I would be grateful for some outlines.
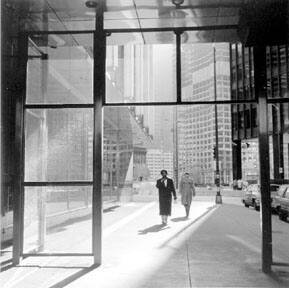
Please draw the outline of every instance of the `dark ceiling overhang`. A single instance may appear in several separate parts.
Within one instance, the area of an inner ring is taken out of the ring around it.
[[[174,32],[187,31],[184,38],[187,43],[214,42],[241,42],[247,46],[256,45],[271,45],[288,43],[288,0],[184,0],[182,4],[177,6],[170,0],[94,0],[98,3],[105,1],[104,24],[104,29],[112,35],[108,38],[111,43],[118,45],[144,43],[149,44],[174,43]],[[16,17],[21,17],[21,27],[30,30],[53,31],[91,31],[95,30],[96,13],[95,8],[86,7],[86,0],[4,0],[2,7],[4,14],[8,11]],[[17,6],[19,11],[17,14]]]
[[[284,44],[288,43],[288,18],[289,0],[263,0],[261,1],[251,1],[244,5],[240,11],[240,17],[238,25],[238,34],[242,43],[247,46],[264,45],[277,45]]]

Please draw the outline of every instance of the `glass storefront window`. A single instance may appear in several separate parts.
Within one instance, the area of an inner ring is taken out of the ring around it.
[[[30,37],[29,40],[27,72],[27,89],[26,104],[85,104],[93,102],[93,38],[92,34],[55,34],[42,35],[38,34]]]
[[[91,245],[92,237],[91,233],[92,199],[92,187],[86,186],[60,186],[58,187],[25,187],[24,198],[24,253],[91,253]]]
[[[89,108],[74,109],[27,109],[25,117],[25,181],[65,181],[92,180],[93,136],[93,110]]]
[[[219,43],[214,45],[206,43],[208,44],[182,44],[181,55],[181,59],[182,97],[182,101],[204,101],[227,100],[231,100],[230,85],[230,60],[229,43]],[[216,82],[216,95],[214,88],[214,80],[216,77]],[[216,63],[215,69],[217,74],[214,73],[214,60]]]
[[[114,45],[114,35],[107,37],[106,62],[106,103],[134,103],[157,102],[176,102],[176,71],[175,67],[176,61],[176,54],[175,43],[171,44],[171,40],[176,38],[172,32],[165,35],[168,39],[166,40],[168,44],[143,44],[144,40],[142,37],[157,39],[157,34],[149,35],[145,33],[145,37],[141,34],[135,33],[131,36],[130,44],[122,45]],[[121,35],[116,36],[121,37]]]

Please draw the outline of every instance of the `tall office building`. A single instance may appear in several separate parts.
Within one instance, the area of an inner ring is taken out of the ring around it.
[[[289,107],[287,103],[268,104],[268,123],[270,167],[270,180],[277,182],[283,182],[289,179],[289,163],[288,159],[289,151]],[[248,178],[248,170],[244,168],[247,164],[244,160],[251,156],[244,142],[258,148],[258,122],[257,103],[250,104],[236,104],[232,105],[232,129],[234,145],[233,150],[234,179]],[[254,55],[253,47],[246,47],[241,44],[231,44],[230,49],[231,56],[232,92],[232,100],[255,100],[254,72]],[[267,99],[288,98],[289,78],[289,50],[288,45],[274,45],[266,47],[267,77]],[[252,160],[258,165],[258,153],[255,153]],[[251,180],[258,181],[259,177],[259,173]]]
[[[216,144],[215,123],[215,105],[192,105],[177,108],[178,165],[180,173],[189,172],[193,174],[194,178],[197,183],[213,183],[214,181],[216,166],[213,153]],[[216,44],[215,53],[211,44],[183,45],[182,58],[182,96],[185,101],[212,101],[216,98],[218,100],[230,100],[230,85],[229,48],[228,44],[221,44]],[[221,183],[229,183],[232,179],[231,173],[232,167],[231,134],[231,114],[229,105],[219,105],[217,109],[219,160]],[[214,58],[216,63],[216,75],[214,73]],[[214,88],[214,79],[216,77],[216,95]]]
[[[160,149],[149,149],[148,148],[146,158],[147,156],[147,165],[149,169],[150,175],[150,180],[155,180],[161,177],[160,172],[161,170],[166,169],[168,173],[168,177],[173,177],[173,153],[171,152],[166,152]]]
[[[136,45],[132,44],[124,46],[108,46],[107,51],[107,84],[106,88],[107,92],[107,101],[111,102],[120,101],[126,103],[174,101],[175,93],[175,80],[172,59],[173,51],[173,45]],[[131,134],[126,140],[131,139],[133,147],[144,148],[146,150],[150,148],[156,149],[162,154],[150,159],[151,165],[146,166],[149,170],[154,169],[155,165],[160,160],[157,158],[165,158],[169,155],[172,155],[173,145],[173,111],[172,107],[160,107],[134,106],[127,109],[127,113],[131,112],[136,121],[147,136],[150,137],[150,141],[139,141],[136,137],[136,133],[133,129]],[[120,125],[120,120],[126,117],[123,110],[119,121],[116,121],[116,127],[123,131],[129,128],[131,124],[124,125]],[[163,169],[172,170],[174,165],[169,161]],[[113,119],[117,113],[120,114],[120,108],[113,108],[114,112],[111,118]],[[109,181],[109,175],[114,173],[109,172],[109,166],[106,179]],[[140,149],[135,149],[135,151],[140,151]],[[143,171],[147,169],[139,169]]]

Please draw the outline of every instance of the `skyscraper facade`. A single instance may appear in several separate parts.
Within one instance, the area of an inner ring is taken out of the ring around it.
[[[289,108],[288,103],[268,104],[268,123],[269,143],[270,173],[270,179],[275,182],[283,182],[289,179],[289,163],[288,159],[289,151]],[[251,156],[248,153],[246,157],[243,156],[249,151],[244,143],[248,143],[257,149],[258,141],[258,112],[256,103],[250,104],[239,104],[232,105],[232,126],[233,140],[235,144],[233,147],[234,167],[234,178],[247,178],[248,170],[243,167],[247,163],[243,161]],[[254,54],[253,47],[246,47],[239,43],[230,45],[231,60],[232,88],[231,94],[233,100],[251,100],[255,99],[254,67]],[[288,45],[274,45],[266,47],[267,86],[266,88],[268,100],[287,98],[289,86],[289,50]],[[254,162],[258,164],[258,153],[254,153]],[[255,181],[258,181],[260,175],[255,175]]]
[[[216,143],[215,124],[215,105],[192,105],[190,106],[178,107],[177,112],[178,155],[179,169],[180,173],[189,172],[193,174],[196,183],[208,184],[214,182],[216,164],[213,153]],[[216,54],[211,44],[183,45],[182,58],[182,96],[185,101],[199,101],[230,100],[230,82],[229,49],[228,45],[220,43],[215,46]],[[232,168],[231,131],[231,114],[229,105],[218,105],[217,111],[219,159],[221,183],[228,183],[233,179],[231,174]],[[214,72],[214,61],[216,65],[216,75]],[[214,83],[216,77],[216,92],[214,89]]]
[[[108,102],[125,102],[135,103],[175,101],[175,73],[172,56],[174,51],[174,45],[145,45],[131,44],[123,46],[108,46],[107,51],[107,69],[106,75],[107,81],[106,90]],[[148,149],[157,149],[161,155],[153,153],[150,154],[150,163],[147,167],[149,170],[154,168],[160,159],[165,158],[169,155],[168,159],[170,159],[173,151],[173,111],[172,107],[161,107],[135,106],[127,108],[113,108],[114,112],[109,118],[114,119],[116,114],[120,115],[119,120],[116,121],[115,132],[119,131],[130,130],[131,124],[124,125],[120,125],[125,118],[124,111],[120,113],[120,109],[127,109],[127,114],[131,114],[142,129],[144,134],[149,137],[149,141],[142,141],[138,140],[136,131],[132,129],[132,134],[125,138],[125,140],[131,139],[133,147]],[[161,169],[166,169],[170,171],[173,169],[172,163],[165,161],[166,165]],[[134,149],[134,151],[142,151],[139,149]],[[148,173],[148,175],[156,175],[153,173]],[[117,172],[117,166],[113,165]],[[111,174],[108,170],[107,175]],[[143,171],[147,169],[139,169]],[[104,178],[110,180],[109,177]]]

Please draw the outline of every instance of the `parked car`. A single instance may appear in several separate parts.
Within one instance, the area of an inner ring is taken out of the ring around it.
[[[279,214],[279,218],[282,220],[286,221],[287,218],[289,214],[289,185],[281,185],[276,195],[273,197],[272,204],[273,209]]]
[[[278,191],[281,185],[277,184],[270,184],[270,188],[271,196],[272,197],[277,194]]]
[[[278,212],[280,220],[286,221],[289,214],[289,189],[286,189],[286,190],[283,195],[283,196],[280,200],[280,207]]]
[[[244,190],[245,194],[242,200],[242,203],[243,201],[245,207],[249,207],[250,206],[254,207],[257,212],[260,208],[260,201],[261,197],[260,192],[260,186],[257,184],[251,184]]]
[[[260,210],[261,196],[260,189],[260,185],[258,184],[251,184],[245,189],[245,193],[244,197],[242,201],[244,203],[245,207],[247,207],[251,206],[255,208],[255,210],[259,211]],[[271,203],[273,203],[273,201],[272,199],[277,195],[280,185],[276,184],[270,184]]]
[[[285,192],[289,187],[289,185],[281,185],[278,190],[277,192],[272,198],[271,206],[273,211],[274,212],[278,213],[279,209],[281,204],[280,205],[280,200]]]

